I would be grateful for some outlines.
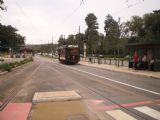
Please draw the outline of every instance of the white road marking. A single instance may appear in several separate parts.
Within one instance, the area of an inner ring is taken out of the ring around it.
[[[151,117],[156,119],[159,120],[160,120],[160,112],[151,108],[146,106],[141,106],[143,107],[135,107],[134,109],[138,110],[138,111],[148,115],[148,116],[152,116]]]
[[[63,65],[64,66],[77,71],[85,73],[91,75],[104,79],[108,80],[109,81],[110,81],[123,85],[127,86],[140,90],[150,93],[157,95],[159,95],[160,97],[160,93],[153,91],[149,90],[139,87],[132,85],[122,82],[109,78],[98,75],[96,75],[96,74],[85,71],[71,67],[70,67]]]
[[[106,113],[113,117],[115,120],[138,120],[136,119],[135,118],[120,110],[113,110],[111,111],[106,111]]]

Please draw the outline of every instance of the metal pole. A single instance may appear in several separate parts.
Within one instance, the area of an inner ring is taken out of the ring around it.
[[[52,49],[51,48],[52,51],[52,59],[53,57],[53,35],[52,38],[52,47],[51,45]]]
[[[86,59],[86,42],[84,40],[84,47],[83,45],[84,51],[84,56]]]
[[[1,40],[0,42],[0,57],[1,55]]]
[[[118,68],[119,66],[119,47],[118,49]]]

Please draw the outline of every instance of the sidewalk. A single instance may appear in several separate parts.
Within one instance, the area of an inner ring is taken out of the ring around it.
[[[120,66],[119,67],[114,65],[103,64],[91,63],[83,61],[78,62],[83,65],[90,66],[94,67],[101,68],[113,71],[127,73],[135,75],[139,75],[144,76],[156,78],[160,79],[160,72],[156,72],[144,70],[135,70],[132,68],[131,68]]]

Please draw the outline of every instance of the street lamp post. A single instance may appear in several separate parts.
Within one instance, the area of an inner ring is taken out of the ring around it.
[[[83,45],[84,53],[83,51],[84,56],[83,54],[84,58],[86,58],[86,47],[87,49],[86,45],[86,41],[85,40]]]
[[[12,57],[11,51],[12,53],[12,48],[10,46],[9,51],[10,57]]]
[[[54,48],[53,45],[53,35],[52,37],[52,45],[51,46],[52,50],[51,48],[52,52],[52,59],[53,57],[53,51],[54,53],[53,48]]]
[[[118,52],[117,50],[118,58],[118,68],[119,66],[119,56],[120,58],[119,51],[119,45],[118,47]],[[118,24],[120,27],[120,20],[121,18],[119,16],[118,20]]]
[[[99,47],[98,54],[98,64],[100,64],[100,53],[101,41],[99,39],[98,44],[98,49]]]
[[[0,57],[1,55],[1,40],[0,42]]]

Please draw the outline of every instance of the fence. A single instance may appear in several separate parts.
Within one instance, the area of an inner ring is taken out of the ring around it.
[[[90,62],[91,63],[106,64],[110,65],[123,66],[128,67],[129,63],[129,61],[127,60],[115,58],[116,59],[112,58],[104,58],[90,57],[81,57],[81,61]]]

